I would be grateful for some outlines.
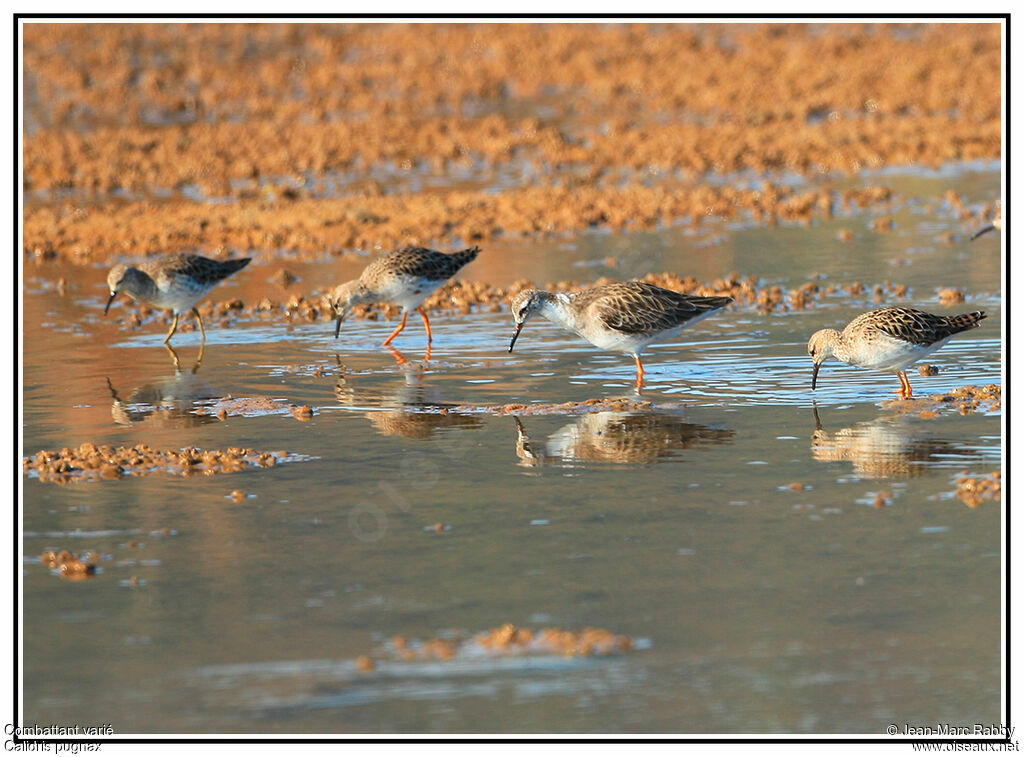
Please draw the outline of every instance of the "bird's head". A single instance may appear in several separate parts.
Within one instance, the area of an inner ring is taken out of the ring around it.
[[[822,329],[812,335],[807,346],[808,353],[814,364],[812,376],[812,391],[816,388],[817,377],[822,363],[833,356],[834,346],[839,335],[835,329]]]
[[[369,292],[357,279],[337,286],[330,294],[329,301],[336,317],[336,328],[335,337],[338,337],[342,323],[354,305],[369,301]]]
[[[122,263],[114,266],[110,271],[107,278],[107,282],[109,293],[109,297],[103,314],[106,315],[110,306],[119,292],[126,290],[130,293],[133,289],[133,283],[140,272],[136,269],[128,266]]]
[[[516,327],[509,348],[511,353],[525,323],[532,315],[541,310],[549,293],[535,289],[528,289],[522,291],[514,297],[510,304],[510,308]]]

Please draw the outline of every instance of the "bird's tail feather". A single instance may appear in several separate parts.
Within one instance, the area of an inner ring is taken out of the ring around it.
[[[473,261],[482,249],[478,245],[470,248],[450,254],[450,257],[457,261],[460,268]]]
[[[948,317],[948,323],[951,328],[955,330],[954,333],[967,330],[978,326],[980,321],[988,316],[984,311],[975,311],[977,312],[966,313],[954,316]]]
[[[221,261],[227,276],[230,275],[246,267],[252,260],[251,256],[246,258],[236,259],[232,259]]]

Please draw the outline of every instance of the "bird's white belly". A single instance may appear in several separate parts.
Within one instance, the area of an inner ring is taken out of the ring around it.
[[[633,355],[637,355],[647,346],[655,342],[666,341],[675,337],[683,330],[719,312],[725,308],[717,308],[705,312],[674,327],[662,331],[628,334],[610,329],[594,327],[588,330],[576,330],[579,334],[596,346],[609,351],[615,351]]]
[[[662,341],[670,339],[679,334],[686,324],[682,324],[671,329],[653,334],[647,333],[629,334],[603,328],[577,331],[580,335],[596,347],[605,350],[633,355],[637,354],[650,344],[656,341]]]
[[[444,280],[439,281],[416,277],[404,277],[392,276],[385,284],[378,289],[377,293],[381,300],[400,306],[407,310],[412,310],[418,307],[434,292],[444,284]]]
[[[188,286],[174,287],[171,291],[166,291],[157,289],[153,295],[145,298],[134,298],[154,308],[171,310],[177,313],[183,313],[191,310],[206,293],[209,288],[196,288]],[[133,296],[131,292],[126,292],[129,296]]]
[[[916,345],[896,339],[886,337],[877,339],[851,352],[846,361],[851,365],[884,371],[900,371],[941,348],[950,338],[945,339],[928,346]]]

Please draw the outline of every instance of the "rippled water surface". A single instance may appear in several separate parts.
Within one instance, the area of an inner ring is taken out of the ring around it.
[[[670,271],[707,280],[735,271],[792,289],[817,273],[840,285],[861,281],[865,293],[829,295],[809,309],[763,315],[745,305],[725,311],[646,353],[645,410],[496,414],[491,407],[634,397],[632,359],[599,351],[541,319],[529,322],[511,355],[508,313],[432,317],[435,341],[428,363],[417,320],[395,342],[397,356],[378,347],[394,323],[349,321],[336,341],[330,324],[264,321],[209,328],[204,360],[193,373],[198,334],[176,335],[177,370],[158,323],[133,331],[102,315],[105,270],[30,266],[25,272],[24,453],[91,442],[162,449],[247,447],[302,455],[304,460],[216,476],[152,475],[60,485],[24,478],[24,710],[27,723],[111,723],[117,732],[501,732],[882,733],[889,723],[1000,723],[1000,626],[1001,502],[986,500],[973,509],[952,494],[961,471],[984,475],[1001,467],[1001,413],[893,403],[896,377],[826,363],[812,395],[806,338],[875,305],[872,288],[886,280],[909,285],[905,303],[944,313],[936,292],[955,285],[990,318],[931,357],[940,374],[909,377],[920,398],[969,384],[1002,384],[1000,239],[991,234],[969,244],[952,210],[921,204],[952,187],[970,202],[987,202],[999,192],[997,169],[886,176],[904,199],[893,206],[894,232],[872,233],[869,214],[854,212],[810,228],[712,227],[488,245],[464,277],[502,285],[519,278],[589,280]],[[507,623],[525,627],[604,628],[636,640],[635,650],[606,657],[456,655],[454,659],[408,660],[385,651],[389,640],[471,635]],[[87,581],[63,581],[37,559],[49,548],[99,552],[101,573]],[[306,293],[358,273],[360,262],[295,264]],[[217,292],[254,301],[280,266],[256,264]],[[216,418],[227,398],[270,398],[277,410]],[[292,405],[312,407],[312,420],[295,419]],[[836,242],[838,228],[854,230],[853,242]],[[371,672],[359,667],[364,654],[378,661]],[[69,283],[63,296],[52,284],[59,275]]]

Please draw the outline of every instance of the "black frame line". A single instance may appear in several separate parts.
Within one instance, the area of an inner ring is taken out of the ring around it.
[[[634,22],[653,20],[696,20],[707,21],[740,19],[789,20],[926,19],[965,20],[981,19],[1004,22],[1004,77],[1003,128],[1004,152],[1000,162],[1004,185],[1003,208],[1012,208],[1011,193],[1011,13],[819,13],[632,14],[582,13],[484,13],[480,14],[436,13],[413,14],[387,13],[320,14],[308,13],[80,13],[14,13],[12,26],[13,86],[13,167],[19,164],[22,131],[18,116],[23,68],[17,43],[22,20],[44,19],[87,20],[214,19],[226,20],[371,20],[380,19],[477,21],[482,20],[595,20],[610,19]],[[990,744],[1009,743],[1009,738],[900,739],[875,737],[825,738],[815,734],[804,738],[789,735],[754,737],[690,738],[675,735],[654,738],[581,736],[533,738],[440,735],[433,737],[366,736],[251,738],[199,734],[193,737],[153,738],[142,737],[81,739],[29,738],[12,734],[13,744],[147,744],[185,744],[204,743],[271,744],[294,743],[332,744],[343,743],[657,743],[736,744]],[[12,320],[14,331],[14,407],[20,407],[22,333],[19,324],[19,303],[17,295],[24,253],[19,244],[20,214],[23,209],[19,200],[20,172],[13,173],[13,275]],[[1005,475],[1002,480],[1005,527],[1002,535],[1005,572],[1004,634],[1005,638],[1004,678],[1007,733],[1011,725],[1011,552],[1009,535],[1011,531],[1010,485]],[[21,629],[18,602],[21,586],[21,566],[12,567],[12,710],[8,723],[18,722]],[[23,503],[23,478],[20,461],[16,461],[11,556],[16,558],[20,549],[20,520]],[[1010,382],[1011,300],[1001,291],[1003,318],[1004,385]],[[1003,471],[1009,470],[1010,449],[1011,401],[1003,396]],[[1002,231],[1004,252],[1011,250],[1011,223]],[[21,430],[15,413],[13,420],[14,449],[19,448]],[[1011,256],[1005,253],[1005,277],[1002,290],[1010,279]]]

